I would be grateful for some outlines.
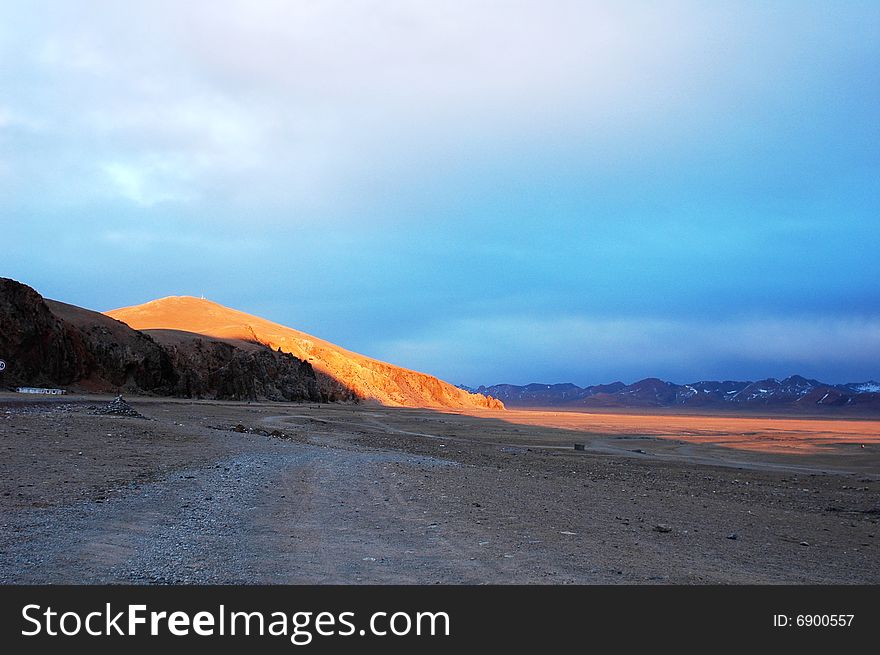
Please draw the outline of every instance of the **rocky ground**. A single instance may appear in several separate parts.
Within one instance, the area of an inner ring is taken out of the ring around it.
[[[369,406],[200,402],[126,398],[145,418],[96,413],[113,398],[77,397],[48,400],[2,395],[0,407],[0,581],[7,583],[681,583],[878,583],[879,575],[880,464],[872,445],[859,452],[859,467],[852,466],[852,452],[779,455],[673,442],[642,435],[600,435],[512,422],[500,411],[476,416]],[[573,450],[574,442],[586,444],[583,452]]]

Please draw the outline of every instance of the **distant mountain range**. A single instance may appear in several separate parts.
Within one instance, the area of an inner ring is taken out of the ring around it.
[[[621,382],[583,387],[572,384],[536,384],[520,385],[500,384],[473,389],[462,387],[469,391],[491,396],[500,400],[510,407],[613,408],[687,407],[702,408],[819,410],[844,407],[871,412],[880,412],[880,383],[872,381],[834,385],[794,375],[782,380],[773,378],[756,381],[703,381],[686,384],[677,384],[655,378],[648,378],[628,385]]]

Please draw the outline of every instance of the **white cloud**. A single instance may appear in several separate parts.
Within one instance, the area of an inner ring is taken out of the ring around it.
[[[185,190],[185,183],[188,173],[186,169],[167,161],[155,160],[137,164],[117,162],[105,163],[102,168],[108,179],[112,188],[121,196],[143,207],[148,207],[163,202],[176,202],[187,201],[190,197]]]

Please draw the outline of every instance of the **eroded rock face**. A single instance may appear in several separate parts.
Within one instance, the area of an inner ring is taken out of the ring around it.
[[[194,337],[189,344],[166,345],[179,376],[173,395],[195,398],[207,397],[224,400],[250,400],[263,399],[277,401],[306,400],[316,402],[327,401],[319,392],[315,372],[309,364],[290,355],[263,348],[249,352],[227,343]]]
[[[69,382],[87,389],[102,390],[121,390],[135,393],[145,391],[161,394],[172,393],[178,377],[168,353],[149,336],[111,320],[101,314],[56,301],[44,299],[44,303],[54,317],[63,323],[68,330],[74,331],[83,342],[89,361],[89,366],[77,379]]]
[[[77,330],[55,316],[37,292],[27,286],[5,278],[0,278],[0,357],[6,361],[6,369],[0,376],[0,384],[7,386],[27,385],[42,386],[64,386],[87,377],[96,366],[95,354],[90,351],[86,338]]]
[[[32,288],[10,279],[0,278],[0,359],[7,361],[7,369],[0,376],[0,385],[5,387],[24,386],[64,387],[90,391],[116,391],[237,400],[295,400],[318,401],[329,399],[320,393],[313,367],[300,359],[253,343],[246,348],[193,335],[179,336],[172,344],[165,344],[108,316],[63,303],[44,299]],[[338,399],[349,399],[341,392]]]

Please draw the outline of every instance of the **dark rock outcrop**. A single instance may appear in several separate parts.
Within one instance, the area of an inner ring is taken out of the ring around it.
[[[80,377],[68,383],[90,390],[120,390],[134,393],[146,391],[159,394],[171,394],[176,384],[178,375],[166,350],[148,335],[130,328],[101,314],[63,303],[46,299],[44,303],[51,313],[82,340],[89,359],[89,365]]]
[[[0,278],[0,357],[6,360],[7,365],[2,377],[4,385],[34,384],[42,385],[49,381],[65,384],[80,377],[85,368],[83,357],[84,346],[74,333],[66,329],[63,323],[52,315],[40,296],[33,289],[5,278]]]
[[[55,314],[49,304],[34,289],[3,277],[0,281],[0,356],[7,362],[2,381],[3,385],[61,386],[78,385],[86,389],[124,388],[151,391],[170,387],[174,375],[168,355],[151,338],[127,328],[124,340],[111,339],[102,332],[100,324],[85,330]]]
[[[193,334],[188,343],[177,338],[176,343],[166,345],[179,376],[173,391],[174,395],[193,398],[207,397],[225,400],[249,400],[262,399],[278,401],[309,400],[317,402],[330,400],[319,393],[315,372],[309,364],[291,355],[262,347],[245,350],[229,343],[202,338]]]

